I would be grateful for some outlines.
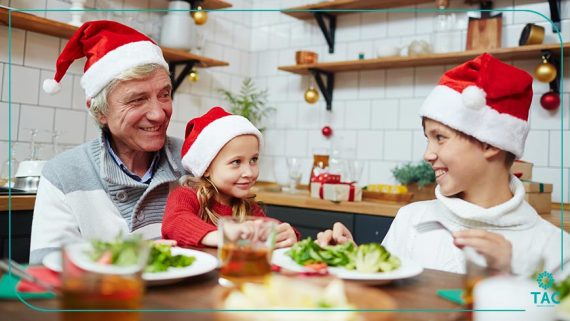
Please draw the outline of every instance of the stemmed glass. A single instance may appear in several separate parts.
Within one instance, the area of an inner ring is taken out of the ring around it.
[[[300,159],[293,157],[289,157],[291,158],[287,158],[287,163],[289,175],[289,192],[292,193],[296,193],[296,188],[299,183],[302,176],[301,163]]]
[[[348,169],[351,183],[352,182],[358,183],[360,180],[362,176],[364,167],[364,163],[362,161],[356,160],[349,160],[348,163]]]
[[[18,162],[15,157],[14,143],[12,143],[11,148],[11,153],[9,158],[5,160],[0,169],[0,186],[5,187],[9,187],[13,186],[13,182],[18,164]]]

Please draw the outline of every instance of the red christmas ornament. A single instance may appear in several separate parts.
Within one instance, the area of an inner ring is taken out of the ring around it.
[[[544,93],[541,98],[540,101],[541,106],[545,109],[550,111],[555,110],[560,107],[560,98],[559,94],[553,91],[549,91],[551,92]]]
[[[323,136],[326,136],[324,137],[329,138],[331,135],[332,137],[333,132],[332,128],[329,126],[324,126],[321,131]]]

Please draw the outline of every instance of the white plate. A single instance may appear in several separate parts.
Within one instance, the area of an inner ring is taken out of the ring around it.
[[[158,285],[174,283],[182,279],[207,273],[217,268],[218,264],[217,258],[207,253],[190,249],[186,249],[178,247],[173,247],[171,250],[172,255],[177,255],[194,256],[196,259],[190,266],[181,268],[169,268],[166,272],[143,273],[143,278],[148,285]],[[45,256],[42,262],[44,266],[53,271],[58,272],[62,272],[62,265],[61,252],[57,251]]]
[[[401,266],[397,269],[389,272],[363,273],[339,267],[328,267],[329,273],[334,275],[342,279],[367,283],[373,283],[375,284],[386,283],[393,280],[403,279],[413,277],[420,274],[423,270],[423,268],[412,260],[400,258],[401,262]],[[309,271],[302,266],[298,264],[291,258],[285,254],[290,248],[282,248],[274,251],[272,257],[272,263],[288,270],[296,272],[304,272]]]

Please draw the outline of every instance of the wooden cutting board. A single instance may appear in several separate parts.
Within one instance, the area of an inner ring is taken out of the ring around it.
[[[496,15],[491,17],[489,12],[482,12],[481,18],[477,18],[469,17],[467,33],[467,39],[466,50],[486,50],[500,48],[501,46],[502,24],[502,13]]]

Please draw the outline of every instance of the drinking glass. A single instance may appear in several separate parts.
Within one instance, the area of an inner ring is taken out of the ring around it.
[[[15,156],[14,143],[11,146],[11,157],[5,160],[2,164],[0,170],[0,186],[5,187],[13,187],[14,183],[15,174],[18,167],[19,162],[16,160]]]
[[[473,310],[474,304],[474,298],[473,291],[476,285],[483,280],[490,277],[495,276],[500,274],[500,271],[495,270],[488,267],[485,257],[480,254],[472,247],[464,247],[463,252],[465,257],[466,267],[465,282],[464,286],[465,286],[463,298],[466,310]],[[467,321],[473,320],[473,311],[467,311],[465,316]]]
[[[141,246],[136,249],[136,261],[129,265],[117,265],[97,263],[93,261],[89,254],[92,249],[91,243],[81,242],[64,246],[62,250],[61,297],[61,310],[76,310],[61,312],[61,321],[92,321],[104,319],[107,321],[137,321],[141,318],[138,311],[127,311],[140,309],[144,290],[144,283],[142,277],[142,272],[148,259],[149,247],[145,242],[141,242]],[[108,310],[104,313],[91,311],[81,312],[82,310]]]
[[[282,190],[285,190],[289,185],[289,176],[286,161],[284,158],[275,157],[273,160],[273,171],[275,182],[280,186]]]
[[[220,235],[218,247],[218,255],[220,262],[220,274],[219,283],[224,286],[233,286],[243,284],[244,282],[263,283],[264,277],[271,273],[271,257],[275,242],[277,221],[271,218],[265,217],[256,217],[251,216],[240,219],[236,217],[221,217],[218,223],[218,230]]]
[[[349,160],[348,163],[349,181],[352,182],[358,183],[361,179],[363,172],[364,166],[364,162],[357,160]]]
[[[296,193],[297,187],[299,183],[302,176],[301,163],[300,159],[293,157],[287,159],[287,163],[289,175],[289,192],[292,193]]]

